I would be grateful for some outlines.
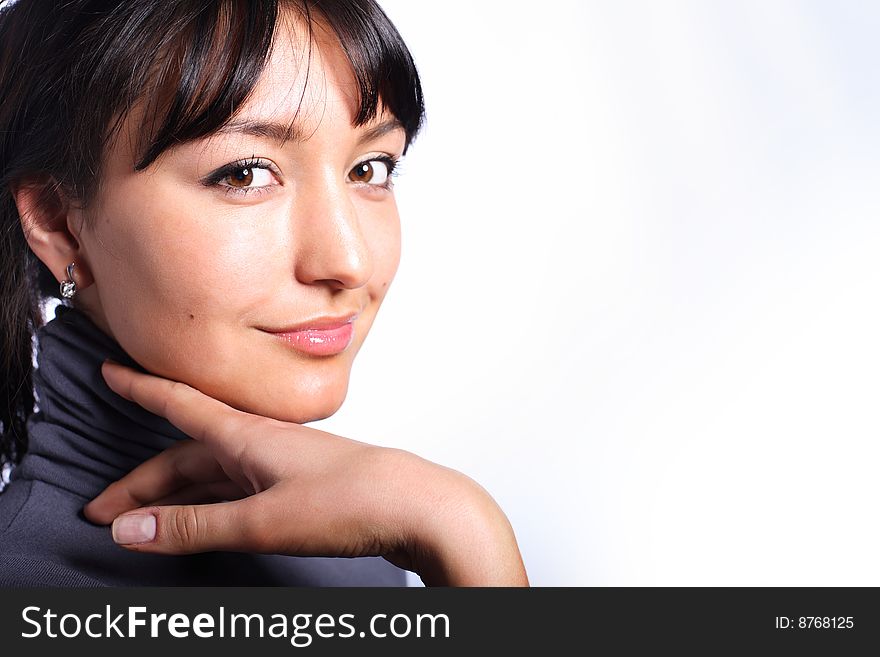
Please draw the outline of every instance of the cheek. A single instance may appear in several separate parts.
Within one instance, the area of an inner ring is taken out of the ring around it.
[[[401,234],[400,221],[397,209],[393,199],[383,211],[371,213],[369,224],[372,228],[371,249],[374,259],[374,272],[370,282],[372,295],[382,299],[396,274],[399,265],[401,254]]]
[[[260,226],[261,218],[235,217],[178,201],[156,198],[151,202],[106,205],[95,244],[100,251],[95,273],[104,314],[117,340],[132,356],[148,369],[167,371],[184,355],[210,346],[216,354],[220,345],[228,343],[228,329],[239,320],[239,312],[246,308],[261,291],[260,280],[266,280],[265,268],[269,263],[267,225]]]

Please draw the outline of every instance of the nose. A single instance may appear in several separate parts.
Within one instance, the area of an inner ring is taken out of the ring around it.
[[[362,228],[357,209],[345,182],[339,179],[339,174],[328,169],[321,176],[303,184],[294,204],[293,228],[294,232],[293,243],[296,249],[295,274],[299,281],[308,284],[327,282],[337,288],[357,288],[366,284],[372,274],[373,263],[367,237]]]

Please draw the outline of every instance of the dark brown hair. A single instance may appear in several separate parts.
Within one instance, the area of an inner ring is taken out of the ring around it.
[[[147,167],[170,146],[209,135],[230,120],[250,94],[269,57],[282,8],[297,9],[311,32],[314,21],[322,21],[334,31],[350,62],[359,87],[360,107],[354,125],[362,125],[375,118],[380,102],[404,125],[407,149],[424,121],[423,95],[415,64],[399,33],[374,0],[18,0],[0,8],[0,318],[0,462],[18,463],[27,449],[26,420],[35,408],[32,384],[32,335],[42,323],[42,304],[48,297],[59,297],[57,280],[29,249],[11,191],[13,184],[33,178],[43,180],[46,203],[60,190],[87,206],[98,190],[104,150],[134,105],[146,102],[139,159],[133,165],[136,171]]]

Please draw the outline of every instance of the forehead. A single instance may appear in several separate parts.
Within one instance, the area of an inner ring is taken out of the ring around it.
[[[280,12],[268,58],[252,90],[238,110],[224,124],[246,122],[273,123],[285,126],[285,139],[299,139],[314,133],[322,123],[352,129],[359,106],[359,86],[350,62],[333,30],[322,20],[313,14],[311,25],[293,8]],[[130,107],[105,146],[104,169],[107,173],[131,171],[132,163],[139,160],[157,123],[157,110],[173,97],[174,89],[169,88],[153,98],[142,97]],[[389,118],[380,99],[376,120],[381,121]],[[157,163],[175,147],[171,147],[157,156]]]
[[[268,62],[249,97],[234,118],[239,121],[251,119],[268,120],[297,125],[300,131],[306,134],[314,131],[322,121],[329,119],[333,121],[352,125],[359,109],[359,87],[350,63],[333,30],[322,21],[315,18],[309,23],[294,9],[286,9],[279,18]]]

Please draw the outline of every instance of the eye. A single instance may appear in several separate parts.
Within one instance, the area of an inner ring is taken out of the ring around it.
[[[205,178],[202,183],[208,186],[213,186],[221,188],[228,194],[243,195],[268,192],[270,187],[280,184],[274,180],[276,171],[270,163],[252,157],[251,159],[234,162],[222,167]]]
[[[260,187],[272,184],[273,177],[268,169],[255,167],[238,167],[230,173],[225,175],[221,180],[227,182],[228,186],[237,188]]]
[[[349,180],[387,189],[391,189],[391,177],[398,162],[389,156],[384,156],[359,163],[349,173]]]

